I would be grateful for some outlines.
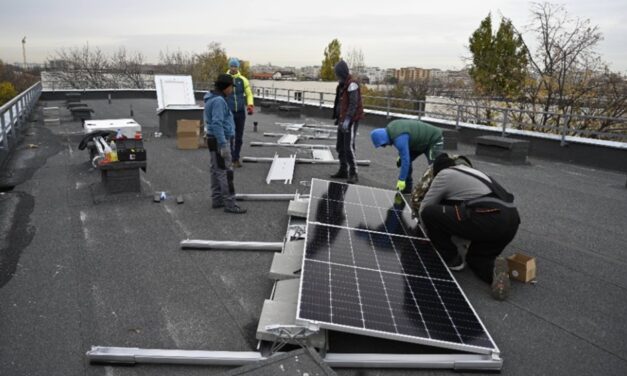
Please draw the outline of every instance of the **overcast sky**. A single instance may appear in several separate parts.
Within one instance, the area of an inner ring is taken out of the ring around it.
[[[43,62],[61,48],[78,47],[87,43],[108,53],[122,46],[131,51],[141,51],[149,62],[157,62],[160,50],[202,52],[212,40],[221,43],[229,55],[249,60],[254,64],[272,64],[286,66],[320,65],[324,49],[334,37],[341,41],[343,54],[354,48],[363,50],[366,65],[392,69],[410,65],[426,68],[454,69],[463,67],[462,57],[468,56],[467,46],[470,35],[489,12],[496,16],[503,15],[511,19],[517,28],[522,29],[529,23],[530,2],[506,0],[370,1],[223,1],[207,0],[201,1],[179,0],[170,1],[148,0],[69,0],[57,1],[18,0],[2,2],[0,6],[0,59],[9,63],[22,62],[21,38],[27,35],[27,62]],[[597,49],[613,70],[627,72],[627,0],[572,0],[564,3],[572,16],[589,19],[599,27],[605,37]],[[532,42],[532,34],[525,34],[528,42]]]

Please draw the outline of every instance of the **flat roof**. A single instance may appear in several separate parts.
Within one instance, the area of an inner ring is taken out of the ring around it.
[[[209,156],[207,150],[177,150],[175,138],[153,137],[158,128],[157,99],[82,100],[95,110],[94,119],[128,118],[131,105],[135,120],[143,127],[148,158],[148,170],[141,174],[142,194],[102,195],[100,173],[89,165],[87,152],[76,149],[82,135],[81,123],[72,120],[62,101],[46,101],[46,106],[61,107],[61,125],[44,128],[40,120],[29,127],[16,155],[1,174],[28,177],[11,191],[0,196],[0,232],[6,239],[0,246],[0,321],[0,374],[208,375],[226,371],[225,367],[142,365],[127,367],[89,365],[84,354],[93,346],[250,351],[256,348],[255,332],[263,301],[270,296],[273,282],[267,277],[273,254],[247,251],[182,251],[178,245],[183,238],[281,242],[287,226],[287,202],[241,202],[249,211],[244,215],[231,215],[211,208],[209,181]],[[537,257],[537,284],[512,283],[511,297],[502,303],[491,299],[488,287],[467,270],[454,274],[500,349],[504,360],[503,375],[553,374],[558,375],[585,374],[624,375],[627,371],[627,327],[625,323],[627,279],[627,201],[625,174],[530,157],[528,165],[507,165],[474,157],[474,146],[462,143],[455,153],[469,155],[476,167],[495,177],[515,194],[522,221],[518,234],[504,255],[520,252]],[[326,165],[296,165],[293,184],[264,183],[270,164],[248,163],[235,171],[235,188],[239,193],[288,193],[308,191],[299,181],[328,177],[337,167]],[[367,135],[372,128],[367,119],[361,124],[356,146],[358,158],[372,160],[370,167],[359,167],[360,184],[393,189],[397,178],[394,149],[374,150]],[[260,112],[247,119],[242,156],[272,157],[277,150],[282,157],[297,151],[283,147],[249,147],[249,141],[272,141],[262,133],[282,131],[275,123],[292,121]],[[427,166],[422,156],[413,163],[415,180]],[[378,370],[377,375],[411,375],[413,370]],[[169,198],[158,204],[152,201],[154,191],[165,191]],[[364,375],[364,370],[338,369],[340,375]],[[328,119],[302,117],[299,121],[329,123]],[[175,197],[183,194],[186,203],[178,206]],[[258,121],[258,133],[253,132],[252,121]],[[428,374],[444,374],[450,371],[435,371]],[[333,146],[333,141],[315,141]]]

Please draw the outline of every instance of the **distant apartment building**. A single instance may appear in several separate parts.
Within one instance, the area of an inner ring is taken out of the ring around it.
[[[378,67],[364,67],[362,75],[367,77],[370,84],[376,84],[384,82],[386,78],[386,70]]]
[[[400,82],[414,81],[422,79],[426,79],[430,78],[430,74],[431,70],[430,69],[426,69],[414,67],[406,67],[395,70],[394,77]]]
[[[320,79],[320,76],[321,66],[306,66],[299,69],[298,75],[303,79],[306,80],[316,80]]]

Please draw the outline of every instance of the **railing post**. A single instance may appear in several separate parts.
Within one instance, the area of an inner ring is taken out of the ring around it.
[[[9,147],[8,138],[5,129],[5,118],[4,113],[0,113],[0,130],[2,137],[2,145],[0,145],[0,149],[4,149],[4,150],[8,151]]]
[[[506,130],[508,121],[508,117],[509,109],[505,109],[503,114],[502,129],[502,136],[505,137],[506,135]]]
[[[287,91],[287,103],[289,104],[291,100],[291,91],[289,88]]]
[[[305,93],[306,93],[305,91],[301,91],[301,96],[302,106],[304,109],[305,105]]]
[[[320,103],[319,108],[322,109],[324,102],[324,93],[322,92],[319,93],[320,99]]]
[[[562,119],[563,121],[561,128],[561,137],[560,146],[564,147],[565,145],[566,147],[567,143],[565,139],[566,135],[567,127],[569,120],[570,116],[568,115],[564,115]]]
[[[459,130],[460,126],[461,114],[461,104],[459,104],[457,105],[457,109],[456,120],[455,129]]]
[[[391,110],[391,100],[389,96],[386,97],[387,101],[387,109],[386,118],[389,119],[391,118],[390,114]]]
[[[16,137],[15,132],[15,121],[13,107],[14,109],[15,105],[13,105],[9,108],[10,122],[9,124],[11,125],[10,134],[13,139],[14,141]]]
[[[274,88],[274,101],[277,102],[277,88]]]

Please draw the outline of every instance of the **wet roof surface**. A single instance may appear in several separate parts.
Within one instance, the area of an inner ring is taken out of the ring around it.
[[[181,251],[179,241],[188,238],[217,240],[282,241],[287,225],[287,202],[243,202],[250,212],[239,217],[211,209],[209,182],[209,157],[206,149],[178,151],[175,139],[152,137],[158,126],[155,99],[131,99],[123,100],[83,100],[95,110],[95,118],[128,118],[131,104],[135,120],[143,126],[149,167],[142,175],[142,193],[104,196],[100,184],[100,173],[89,166],[87,152],[76,150],[83,131],[78,121],[72,121],[62,101],[47,101],[46,106],[61,106],[62,124],[44,129],[40,120],[32,125],[20,151],[23,159],[11,161],[9,173],[31,176],[0,198],[0,220],[15,213],[14,228],[0,221],[0,231],[18,234],[0,245],[7,252],[1,259],[12,273],[0,279],[0,375],[210,375],[226,371],[225,367],[142,365],[131,367],[90,365],[84,355],[93,345],[165,348],[248,351],[256,348],[255,332],[263,301],[271,295],[272,282],[267,276],[273,255],[268,252],[234,251]],[[560,374],[585,374],[624,375],[627,371],[627,252],[627,198],[624,174],[532,158],[529,165],[512,166],[474,158],[474,146],[460,143],[458,153],[469,155],[477,166],[514,192],[523,223],[505,255],[520,252],[537,257],[537,285],[514,282],[510,299],[501,303],[489,297],[489,289],[468,270],[454,274],[500,349],[504,360],[503,375]],[[243,193],[289,193],[308,190],[297,182],[329,176],[336,168],[328,165],[297,165],[292,185],[264,183],[270,164],[246,164],[235,172],[236,191]],[[357,143],[358,159],[372,159],[371,167],[360,167],[360,184],[391,189],[397,180],[394,149],[374,150],[367,136],[371,128],[364,120]],[[273,141],[261,132],[281,132],[275,122],[292,121],[260,112],[248,119],[242,155],[272,157],[276,151],[287,157],[289,148],[249,147],[248,141]],[[409,375],[416,371],[336,369],[339,375]],[[151,200],[155,191],[167,191],[169,198],[158,205]],[[422,157],[414,162],[414,179],[427,165]],[[252,120],[259,121],[259,133],[252,132]],[[175,196],[184,195],[185,203],[177,206]],[[451,371],[420,371],[426,374],[447,374]],[[300,121],[325,123],[326,119],[304,119]],[[23,146],[34,141],[40,146],[36,149]]]

